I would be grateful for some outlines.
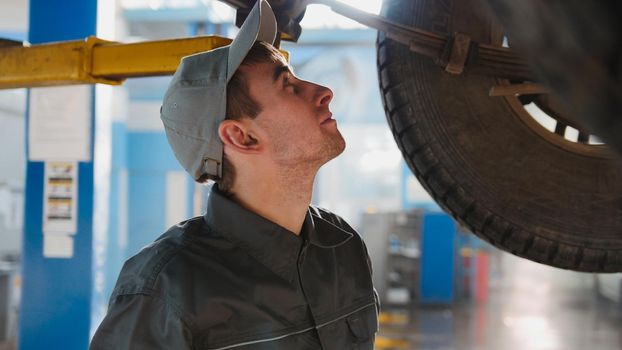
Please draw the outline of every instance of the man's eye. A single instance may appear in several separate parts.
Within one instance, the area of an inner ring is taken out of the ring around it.
[[[289,77],[286,77],[284,80],[284,88],[292,92],[296,92],[295,86],[290,82]]]

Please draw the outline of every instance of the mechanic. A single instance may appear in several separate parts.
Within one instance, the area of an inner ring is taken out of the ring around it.
[[[372,284],[369,257],[361,237],[340,217],[328,211],[310,206],[314,177],[321,166],[341,153],[346,146],[329,109],[332,93],[328,88],[302,80],[295,76],[280,52],[272,46],[276,35],[276,20],[266,0],[258,0],[231,45],[183,58],[164,97],[161,114],[169,143],[182,166],[197,182],[216,181],[209,194],[206,214],[177,224],[125,263],[111,297],[108,311],[90,345],[90,349],[372,349],[378,325],[378,299]]]

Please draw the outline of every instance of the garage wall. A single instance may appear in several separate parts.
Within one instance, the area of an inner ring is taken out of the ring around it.
[[[0,249],[0,261],[7,256],[18,256],[21,250],[21,237],[23,205],[23,195],[25,172],[25,127],[24,122],[26,94],[24,89],[0,91],[0,140],[3,140],[0,149],[0,202]]]
[[[24,148],[25,136],[24,118],[25,114],[26,93],[24,89],[17,89],[13,90],[0,90],[0,139],[3,140],[0,149],[0,240],[0,261],[8,255],[13,256],[19,255],[21,248],[21,236],[23,205],[23,191],[25,172],[25,152]],[[0,38],[16,40],[25,40],[28,26],[28,8],[29,2],[25,0],[0,0]]]

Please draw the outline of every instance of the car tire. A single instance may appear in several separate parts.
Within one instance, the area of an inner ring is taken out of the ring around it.
[[[491,97],[487,94],[492,86],[507,83],[498,78],[469,73],[468,68],[459,76],[446,73],[431,59],[411,52],[408,47],[394,41],[379,33],[377,43],[377,65],[381,94],[388,123],[405,160],[420,182],[441,207],[476,234],[501,249],[537,262],[566,269],[596,272],[622,272],[622,162],[604,146],[573,143],[547,130],[530,117],[517,96]],[[441,33],[463,32],[481,43],[501,43],[503,36],[493,18],[474,1],[455,0],[384,0],[382,15],[399,23]]]

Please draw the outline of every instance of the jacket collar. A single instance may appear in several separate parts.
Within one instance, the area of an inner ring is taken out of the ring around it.
[[[343,230],[332,223],[324,219],[314,210],[308,210],[303,224],[301,235],[296,235],[290,231],[244,208],[236,202],[222,194],[216,187],[213,187],[209,194],[206,213],[204,219],[210,229],[223,236],[242,249],[265,266],[286,280],[292,282],[296,274],[298,256],[304,239],[321,248],[331,248],[341,245],[352,237],[352,233]]]
[[[310,207],[307,211],[302,230],[302,236],[309,240],[309,243],[322,248],[333,248],[343,244],[353,236],[353,233],[346,231],[333,223],[323,218],[318,210],[312,207]]]

